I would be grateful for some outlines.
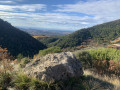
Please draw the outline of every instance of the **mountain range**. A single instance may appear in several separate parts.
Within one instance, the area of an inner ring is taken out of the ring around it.
[[[28,33],[33,36],[61,36],[69,34],[73,32],[74,31],[68,31],[58,30],[54,30],[40,29],[30,29],[26,28],[28,29],[24,28],[19,28],[19,29]]]

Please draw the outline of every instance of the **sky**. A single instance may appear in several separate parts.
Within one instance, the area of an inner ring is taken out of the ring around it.
[[[95,25],[100,24],[111,21],[115,20],[120,19],[120,0],[0,0],[0,18],[4,19],[6,21],[10,22],[13,26],[20,27],[43,29],[56,30],[68,30],[75,31],[84,28],[90,27]]]

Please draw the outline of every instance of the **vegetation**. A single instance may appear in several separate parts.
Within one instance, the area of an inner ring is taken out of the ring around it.
[[[1,72],[0,75],[0,90],[7,90],[7,87],[12,86],[12,75],[8,73]]]
[[[100,78],[100,76],[98,77],[94,75],[95,76],[94,78],[92,74],[90,75],[85,73],[85,75],[81,77],[77,78],[70,78],[69,80],[63,81],[59,81],[52,83],[44,82],[39,80],[35,78],[29,77],[25,75],[21,72],[14,72],[12,67],[10,63],[12,62],[5,57],[0,61],[1,63],[1,65],[5,68],[0,67],[0,89],[3,90],[8,90],[6,89],[11,88],[19,90],[94,90],[101,89],[99,90],[110,89],[117,90],[117,85],[119,85],[119,79],[115,78],[118,80],[115,82],[118,82],[117,84],[113,82],[106,82],[106,80]],[[60,47],[53,47],[46,49],[41,52],[45,52],[45,54],[44,55],[49,53],[60,52]],[[26,57],[27,58],[22,58],[19,64],[21,64],[23,66],[31,61],[30,60],[30,59]],[[90,55],[92,59],[93,55],[94,57],[93,53],[97,54],[97,50],[94,50],[92,54],[86,55],[86,52],[84,56],[84,53],[82,54],[83,58],[81,57],[82,60],[86,59],[87,62],[86,56],[87,56],[87,59]],[[109,50],[104,52],[109,53],[116,50],[113,50],[115,49],[108,49]],[[101,50],[107,50],[107,49],[103,48],[104,49],[98,49],[98,54],[100,51]],[[2,49],[1,47],[2,50],[0,51],[7,51],[7,49]],[[87,51],[89,52],[93,51],[91,50],[93,49],[89,50]],[[7,56],[7,52],[3,54]],[[0,55],[4,53],[0,52]],[[120,51],[116,51],[116,53]],[[104,54],[106,53],[102,53]],[[99,60],[98,58],[97,60]],[[109,59],[108,60],[109,62]]]
[[[60,47],[50,47],[50,48],[42,50],[40,50],[38,56],[43,56],[47,54],[58,53],[60,53],[62,51]]]
[[[96,85],[98,86],[100,86],[101,83],[103,87],[106,87],[108,90],[119,90],[120,87],[119,86],[120,86],[120,79],[117,77],[116,76],[113,76],[113,77],[108,77],[107,75],[103,74],[103,75],[97,74],[97,73],[95,73],[95,72],[88,69],[87,70],[84,70],[84,74],[86,77],[94,77],[94,78],[91,78],[91,81],[92,81],[90,84],[93,84],[96,87]],[[95,84],[96,82],[95,81],[98,81],[99,82],[99,84],[97,83],[97,84]],[[99,87],[99,89],[98,90],[102,87]],[[89,89],[89,90],[91,90]],[[94,80],[93,79],[94,79]],[[95,80],[96,79],[96,80]],[[89,82],[88,82],[89,83]],[[88,84],[89,85],[89,84]],[[94,84],[95,84],[95,85]],[[92,86],[92,85],[91,85]],[[102,89],[103,90],[103,89]]]
[[[41,41],[43,43],[48,47],[50,47],[55,46],[50,44],[58,40],[60,37],[56,36],[57,37],[48,37],[41,39],[42,38],[37,38],[37,40]]]
[[[45,82],[41,81],[36,78],[31,77],[24,75],[23,72],[19,72],[21,71],[16,72],[14,71],[15,65],[14,61],[10,61],[13,57],[7,52],[9,52],[14,56],[16,56],[18,61],[17,64],[20,65],[21,69],[25,67],[25,65],[32,61],[29,57],[36,53],[40,50],[38,56],[43,56],[47,54],[58,53],[64,51],[68,51],[66,50],[72,47],[73,51],[75,47],[80,45],[84,42],[88,42],[88,40],[92,40],[96,42],[97,43],[108,43],[112,40],[117,39],[120,35],[120,30],[119,32],[120,24],[120,20],[95,26],[90,28],[80,30],[71,34],[65,36],[59,37],[55,37],[45,38],[42,42],[49,46],[55,46],[46,49],[45,50],[46,46],[36,40],[26,33],[15,28],[8,23],[2,20],[0,20],[0,44],[2,45],[0,48],[0,90],[7,90],[8,88],[12,88],[18,90],[109,90],[119,90],[120,80],[120,50],[115,49],[111,48],[102,48],[86,49],[75,52],[76,57],[81,61],[84,69],[84,76],[80,77],[69,78],[69,80],[63,81],[58,81],[53,83]],[[67,48],[65,49],[60,49],[62,48]],[[28,57],[24,57],[24,56],[28,56]],[[49,45],[47,44],[50,43]]]
[[[9,56],[8,51],[5,47],[4,49],[0,47],[0,61],[6,58],[9,59],[10,59],[10,54]]]
[[[94,77],[91,76],[94,74],[90,75],[89,74],[87,75],[85,71],[85,76],[83,76],[79,78],[71,78],[68,80],[64,81],[60,81],[52,83],[44,82],[31,77],[29,77],[23,74],[18,74],[20,73],[16,74],[14,72],[14,75],[13,75],[6,73],[6,75],[2,74],[2,79],[4,79],[0,81],[0,89],[5,90],[7,90],[8,86],[9,87],[19,90],[102,90],[107,89],[118,90],[113,88],[117,88],[118,83],[116,84],[114,83],[112,84],[108,82],[101,80],[97,79]],[[120,82],[119,80],[118,78],[118,82]]]
[[[2,48],[7,48],[11,55],[16,56],[20,53],[25,56],[32,56],[37,53],[38,53],[38,51],[43,49],[47,47],[46,46],[42,44],[42,43],[38,41],[34,38],[28,34],[14,27],[10,24],[8,22],[4,21],[1,19],[0,20],[0,44]]]
[[[17,62],[19,63],[21,68],[24,68],[26,65],[27,64],[31,61],[31,59],[27,57],[23,57],[25,58],[19,59],[21,60]]]
[[[97,49],[92,49],[81,51],[76,53],[76,57],[83,63],[84,68],[95,68],[99,74],[103,74],[114,75],[112,74],[119,76],[120,76],[120,50],[115,49],[111,48],[99,48]]]
[[[93,40],[94,42],[98,44],[105,43],[110,43],[110,41],[115,39],[119,37],[120,37],[120,28],[119,30],[120,26],[120,20],[115,20],[117,21],[111,21],[113,22],[106,23],[99,25],[94,26],[90,28],[87,28],[79,30],[71,34],[64,36],[58,38],[60,39],[58,39],[53,42],[44,43],[47,44],[49,46],[58,46],[62,48],[73,47],[77,46],[82,45],[83,42],[88,42],[89,40]],[[46,40],[49,41],[49,40],[50,39]],[[54,38],[53,39],[54,41]]]
[[[17,57],[17,61],[20,62],[22,58],[23,58],[25,57],[21,54],[18,54]]]
[[[100,48],[96,49],[89,49],[88,51],[90,55],[92,60],[113,60],[117,62],[118,61],[120,61],[120,50],[115,49],[111,48]]]

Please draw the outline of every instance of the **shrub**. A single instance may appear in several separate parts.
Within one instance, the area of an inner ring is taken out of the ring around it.
[[[42,50],[40,50],[38,56],[43,56],[47,54],[56,53],[60,53],[61,52],[61,48],[59,47],[50,47],[50,48]]]
[[[31,79],[25,75],[21,74],[18,74],[15,78],[14,82],[16,89],[21,90],[28,90],[30,86]]]
[[[12,78],[11,74],[2,72],[0,74],[0,90],[7,90],[7,87],[11,85],[12,79]]]
[[[31,83],[29,84],[31,84],[29,89],[32,90],[48,90],[49,86],[47,82],[43,82],[36,79],[32,79]]]
[[[78,55],[78,59],[83,63],[81,64],[85,67],[83,68],[87,68],[92,67],[92,63],[91,54],[90,56],[89,52],[85,51],[84,52],[80,52]]]
[[[17,90],[95,90],[93,89],[98,90],[98,89],[103,90],[102,86],[101,88],[101,83],[98,82],[94,79],[89,79],[89,77],[81,76],[83,77],[75,78],[75,77],[65,81],[60,81],[52,83],[45,82],[35,79],[31,77],[29,77],[23,74],[21,74],[13,73],[16,75],[12,75],[8,73],[2,73],[4,74],[0,74],[0,90],[2,89],[3,90],[7,90],[8,87],[13,87]]]
[[[22,58],[23,58],[25,57],[21,54],[18,54],[17,57],[17,61],[20,62]]]
[[[50,83],[38,80],[27,76],[22,74],[20,74],[16,76],[14,81],[14,85],[17,90],[59,90],[55,88],[59,88],[56,82],[54,85],[54,83]]]
[[[11,54],[9,54],[7,49],[6,48],[2,49],[0,46],[0,90],[7,90],[7,87],[11,85],[12,77],[10,73],[12,72],[13,68],[11,64],[9,63],[11,63],[10,59],[13,57],[9,55]]]
[[[11,62],[12,61],[5,59],[1,61],[0,62],[0,73],[12,72],[13,70],[13,65],[12,67]]]
[[[96,69],[98,73],[103,74],[107,74],[111,75],[114,74],[120,76],[120,70],[119,72],[120,66],[119,67],[120,63],[120,50],[115,49],[111,48],[99,48],[97,49],[92,49],[81,51],[76,54],[76,57],[82,62],[83,66],[83,67],[87,68],[92,67]],[[112,64],[111,62],[112,60]]]
[[[30,61],[30,59],[26,57],[22,59],[23,64],[28,64]]]
[[[88,51],[92,58],[92,60],[110,60],[119,61],[120,59],[120,50],[115,49],[111,48],[99,48],[97,49],[89,49]]]
[[[0,47],[0,60],[1,60],[5,59],[9,57],[8,52],[8,50],[6,48],[4,49]]]
[[[67,90],[87,90],[86,85],[84,85],[84,83],[85,77],[84,76],[77,78],[75,77],[71,78],[68,80],[63,82],[63,84],[62,84],[64,89]]]
[[[29,58],[25,57],[26,58],[21,59],[20,65],[21,67],[25,67],[25,65],[29,63],[31,60]]]

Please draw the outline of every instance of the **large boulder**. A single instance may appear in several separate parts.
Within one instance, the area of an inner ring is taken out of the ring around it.
[[[39,57],[39,59],[34,60],[25,66],[24,70],[25,74],[28,74],[26,75],[31,76],[39,79],[40,80],[49,82],[53,82],[56,81],[69,79],[71,77],[79,77],[83,75],[83,72],[82,67],[80,61],[76,59],[74,55],[70,52],[62,52],[64,53],[49,54],[43,57]]]

